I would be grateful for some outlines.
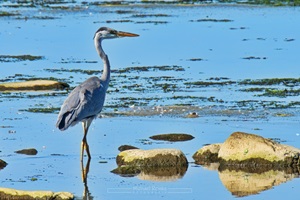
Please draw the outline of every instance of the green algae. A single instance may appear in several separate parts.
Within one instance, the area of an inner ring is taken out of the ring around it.
[[[21,111],[36,113],[58,113],[60,109],[61,108],[54,108],[56,107],[51,108],[38,107],[34,108],[31,108],[18,110]]]
[[[205,59],[199,58],[192,58],[187,60],[191,61],[203,61]]]
[[[185,70],[182,66],[174,65],[162,65],[160,66],[138,66],[128,67],[121,69],[112,70],[113,73],[126,73],[139,72],[156,71],[185,71]]]
[[[263,59],[264,60],[268,58],[266,57],[261,57],[253,56],[249,56],[247,57],[243,57],[243,59],[250,60],[258,60]]]
[[[137,18],[141,18],[156,17],[170,17],[173,15],[163,14],[135,14],[130,17]]]
[[[250,79],[246,79],[242,81],[239,82],[240,85],[262,85],[260,86],[269,85],[279,85],[298,86],[300,82],[300,78],[269,78],[267,79],[256,79],[254,80]]]
[[[206,18],[202,19],[194,20],[189,20],[192,22],[233,22],[233,20],[227,19],[217,19]]]
[[[4,11],[0,11],[0,17],[5,17],[16,16],[21,15],[19,13],[11,12]]]
[[[134,22],[132,20],[107,20],[106,23],[127,23]]]
[[[101,71],[99,70],[91,70],[75,69],[68,69],[62,68],[60,69],[44,69],[45,71],[53,73],[55,72],[56,73],[66,72],[69,73],[78,73],[90,75],[96,75],[101,73]]]
[[[43,56],[39,56],[27,55],[0,55],[0,62],[14,62],[27,61],[31,61],[40,60],[44,58]]]
[[[219,86],[230,85],[238,83],[235,81],[219,81],[221,82],[217,81],[219,82],[211,81],[197,81],[193,82],[185,82],[184,85],[193,86],[201,86],[205,87],[213,85],[221,85]]]
[[[161,24],[166,24],[170,22],[166,21],[159,21],[149,20],[147,21],[138,21],[134,23],[139,24],[152,24],[156,25]]]
[[[300,89],[265,89],[264,93],[258,96],[264,96],[275,97],[279,97],[283,98],[289,96],[299,96],[300,94]]]
[[[292,0],[294,1],[288,0],[248,0],[244,1],[236,0],[219,0],[220,3],[232,3],[250,5],[261,5],[278,6],[298,6],[300,5],[300,1],[298,0]]]

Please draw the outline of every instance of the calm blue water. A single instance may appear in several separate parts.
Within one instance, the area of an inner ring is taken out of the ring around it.
[[[186,119],[182,118],[189,110],[176,117],[165,116],[145,117],[122,117],[97,119],[92,125],[88,138],[93,157],[88,178],[89,190],[94,199],[130,199],[134,198],[153,199],[236,199],[235,195],[225,187],[218,170],[210,170],[193,164],[192,156],[203,144],[222,142],[234,131],[243,131],[258,134],[268,138],[279,138],[287,144],[300,148],[298,108],[287,110],[294,115],[287,117],[276,117],[276,113],[281,113],[287,111],[258,108],[259,114],[243,114],[244,110],[238,110],[239,114],[226,114],[227,109],[240,100],[277,101],[284,104],[298,100],[298,96],[282,98],[274,97],[259,97],[252,93],[245,93],[238,91],[246,87],[237,85],[185,88],[184,82],[204,81],[212,77],[225,77],[235,81],[246,79],[277,78],[296,78],[300,77],[298,53],[300,46],[299,8],[277,7],[217,5],[177,6],[166,5],[128,6],[81,6],[78,10],[51,9],[42,7],[30,8],[8,8],[2,3],[0,10],[18,12],[19,16],[0,18],[0,55],[21,55],[26,54],[44,56],[44,60],[17,62],[0,62],[0,80],[18,74],[42,78],[53,77],[69,81],[72,86],[76,86],[90,75],[71,72],[50,72],[44,69],[69,69],[102,70],[102,64],[95,51],[92,38],[95,31],[102,26],[108,26],[116,29],[140,34],[139,38],[126,38],[107,41],[103,42],[104,49],[109,56],[113,70],[137,66],[182,66],[185,71],[164,71],[134,72],[123,74],[113,74],[113,85],[107,98],[107,104],[118,103],[120,97],[137,97],[158,98],[148,106],[167,105],[190,102],[195,106],[205,108],[197,119]],[[29,113],[21,110],[33,107],[59,107],[66,96],[42,98],[22,98],[23,94],[16,93],[20,98],[13,98],[2,96],[0,100],[1,107],[0,120],[0,158],[10,164],[0,172],[0,186],[26,190],[39,190],[70,191],[80,199],[84,189],[80,173],[79,150],[82,133],[80,124],[62,133],[55,129],[56,114]],[[180,179],[169,182],[144,180],[140,177],[123,178],[110,172],[116,167],[115,158],[118,153],[117,147],[124,144],[130,144],[144,149],[161,148],[179,148],[187,155],[190,165],[185,175]],[[299,179],[293,178],[286,183],[282,183],[282,176],[275,177],[275,184],[257,195],[250,195],[242,199],[295,199],[299,189]],[[153,143],[147,146],[139,141],[155,134],[181,132],[195,135],[195,140],[181,143]],[[185,80],[170,82],[178,85],[178,90],[167,93],[151,84],[152,77],[170,76]],[[205,97],[213,97],[224,100],[226,104],[189,99],[173,100],[168,98],[175,95]],[[36,147],[40,153],[36,156],[30,157],[13,154],[17,149]],[[129,84],[140,84],[142,88],[147,88],[145,93],[127,89],[116,94],[113,90]],[[194,22],[200,19],[233,20],[230,22]],[[131,20],[125,23],[107,23],[107,20]],[[221,106],[220,110],[210,112],[210,106],[215,104]],[[151,14],[167,14],[167,17],[148,16]],[[148,17],[134,17],[135,14],[147,14]],[[262,58],[249,60],[243,58],[251,56]],[[203,61],[189,61],[193,58],[201,58]],[[39,19],[39,17],[52,17],[55,19]],[[75,4],[65,4],[73,8]],[[33,176],[38,181],[30,181]],[[27,94],[37,94],[35,91]],[[120,14],[120,10],[127,13]]]

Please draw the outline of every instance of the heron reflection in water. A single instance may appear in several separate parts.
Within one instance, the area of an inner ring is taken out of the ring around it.
[[[67,129],[71,126],[73,126],[82,121],[83,130],[84,134],[81,144],[81,153],[82,173],[82,177],[85,182],[86,179],[90,162],[91,156],[88,143],[87,142],[87,134],[91,123],[98,115],[102,110],[105,99],[106,92],[109,84],[111,71],[108,57],[103,50],[101,44],[104,39],[111,39],[123,37],[136,37],[140,35],[131,33],[119,31],[106,27],[100,27],[96,32],[94,36],[94,43],[97,51],[104,64],[103,72],[100,78],[95,76],[89,78],[85,81],[73,89],[66,99],[61,107],[58,117],[57,121],[56,126],[59,130],[63,131]],[[84,149],[88,157],[88,162],[85,169],[83,167],[83,163]]]

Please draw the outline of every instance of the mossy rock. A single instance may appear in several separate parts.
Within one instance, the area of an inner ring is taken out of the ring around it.
[[[215,144],[207,145],[198,150],[195,154],[194,152],[193,158],[197,164],[203,164],[201,165],[212,163],[219,162],[218,153],[220,149],[222,144],[221,143],[217,143]]]
[[[121,166],[111,171],[112,173],[117,174],[123,177],[133,177],[138,175],[141,171],[141,169],[137,167],[127,166]]]
[[[118,149],[119,151],[123,151],[133,149],[140,149],[136,147],[135,146],[127,145],[121,145]]]
[[[241,161],[257,159],[262,159],[271,162],[293,162],[289,161],[289,158],[299,158],[300,149],[295,148],[290,146],[277,143],[272,140],[264,138],[258,135],[240,132],[236,132],[231,134],[228,138],[222,145],[218,153],[218,157],[225,161]],[[292,165],[292,163],[285,163],[289,165]]]
[[[166,166],[187,166],[188,164],[187,160],[184,154],[180,150],[176,149],[155,149],[149,150],[135,149],[131,149],[133,150],[128,150],[120,152],[116,159],[118,166],[126,165],[129,166],[147,166],[151,167]]]
[[[37,150],[33,148],[28,148],[30,149],[24,149],[16,151],[15,152],[15,153],[29,155],[37,155],[38,151]]]
[[[300,165],[300,149],[295,148],[290,146],[277,143],[272,140],[264,138],[258,135],[240,132],[232,133],[225,142],[221,144],[214,144],[202,147],[193,156],[196,163],[202,165],[216,162],[220,163],[219,169],[220,171],[228,169],[231,170],[242,170],[251,173],[253,172],[262,173],[269,170],[281,170],[293,172],[297,172]]]
[[[44,90],[63,89],[67,88],[70,86],[66,83],[58,82],[59,81],[47,80],[34,80],[32,81],[17,82],[1,83],[0,86],[0,91],[13,91],[32,90]]]
[[[22,200],[26,199],[27,200],[42,200],[46,199],[65,200],[69,200],[74,199],[74,195],[68,192],[55,192],[57,193],[50,191],[30,191],[18,190],[7,188],[1,188],[0,186],[0,199],[5,199]]]
[[[154,140],[160,140],[173,142],[180,141],[186,141],[194,139],[195,138],[191,135],[182,133],[171,133],[169,134],[162,134],[151,136],[150,138]]]

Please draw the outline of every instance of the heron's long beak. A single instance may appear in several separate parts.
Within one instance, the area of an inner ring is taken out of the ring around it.
[[[136,37],[140,35],[132,33],[119,31],[117,33],[118,38],[119,37]]]

